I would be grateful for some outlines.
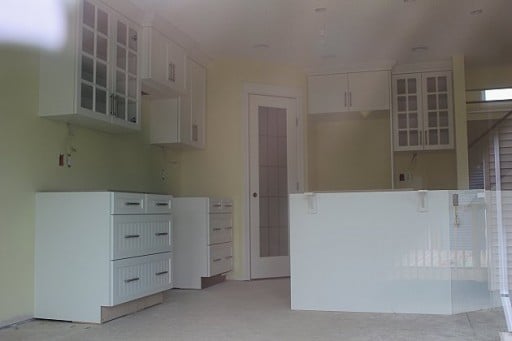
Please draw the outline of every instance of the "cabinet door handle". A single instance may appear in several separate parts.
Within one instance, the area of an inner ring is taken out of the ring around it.
[[[158,276],[163,275],[168,273],[168,271],[162,271],[160,272],[156,272],[155,275]]]
[[[156,203],[156,206],[161,207],[167,207],[170,205],[167,203]]]
[[[222,229],[220,228],[213,228],[213,231],[219,231]]]
[[[224,204],[224,207],[229,208],[233,207],[233,205],[231,204]]]
[[[345,90],[344,97],[344,106],[347,107],[347,93]]]
[[[159,232],[154,234],[157,236],[167,236],[168,234],[168,232]]]
[[[140,279],[139,277],[136,277],[132,278],[124,280],[125,283],[128,283],[140,280]]]
[[[126,201],[125,206],[139,206],[142,204],[139,202],[127,202]]]
[[[424,131],[424,136],[423,136],[424,138],[424,142],[423,140],[424,145],[428,145],[428,137],[427,130]]]
[[[214,204],[213,207],[218,208],[222,207],[222,205],[220,204]]]
[[[138,234],[133,234],[131,235],[125,235],[124,238],[127,239],[139,238],[141,236]]]
[[[352,107],[352,94],[353,93],[349,92],[349,107]]]
[[[214,261],[212,262],[218,262],[222,260],[222,258],[217,258],[212,260]]]
[[[113,116],[114,114],[114,103],[115,99],[114,101],[115,96],[113,92],[110,96],[110,115]]]

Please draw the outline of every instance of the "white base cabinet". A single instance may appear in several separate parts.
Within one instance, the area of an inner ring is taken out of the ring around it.
[[[232,270],[233,264],[232,241],[233,222],[232,215],[232,201],[228,199],[212,199],[204,197],[173,198],[173,221],[174,225],[173,238],[174,251],[173,284],[175,288],[202,289],[202,279],[226,273]]]
[[[35,299],[34,316],[38,318],[97,323],[102,323],[102,307],[111,307],[172,288],[171,245],[171,196],[136,193],[102,192],[72,192],[64,193],[36,193],[35,268]]]

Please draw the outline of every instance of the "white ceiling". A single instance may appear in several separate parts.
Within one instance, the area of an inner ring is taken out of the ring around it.
[[[245,58],[295,64],[305,67],[390,62],[410,63],[443,59],[456,55],[464,54],[469,64],[512,62],[512,0],[410,0],[406,2],[402,0],[131,0],[136,4],[148,11],[153,11],[163,17],[198,43],[204,52],[212,58]],[[427,46],[428,50],[414,53],[411,49],[417,46]],[[470,12],[479,9],[483,10],[480,15],[471,15]],[[269,48],[253,47],[258,44],[266,44]],[[315,8],[326,8],[326,11],[315,11]]]

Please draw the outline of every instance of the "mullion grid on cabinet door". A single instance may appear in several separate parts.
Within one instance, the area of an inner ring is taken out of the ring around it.
[[[130,123],[138,123],[138,84],[137,80],[138,76],[138,66],[139,62],[138,57],[138,31],[132,27],[128,23],[127,27],[128,31],[127,61],[128,65],[127,70],[127,118]]]
[[[126,107],[127,99],[126,101],[128,82],[127,78],[128,60],[128,45],[127,41],[128,37],[128,25],[124,22],[118,19],[116,24],[115,47],[116,58],[115,61],[115,103],[114,116],[121,120],[126,121]]]
[[[107,93],[108,75],[107,71],[108,59],[108,32],[109,18],[107,13],[91,2],[85,0],[82,2],[81,43],[80,74],[80,107],[98,113],[107,115],[108,99]]]
[[[451,108],[450,91],[451,83],[447,73],[441,74],[429,74],[424,76],[423,86],[425,87],[425,103],[424,107],[425,117],[425,123],[426,144],[428,149],[445,149],[451,147],[451,125],[450,121],[451,115]]]
[[[396,124],[397,144],[398,150],[408,150],[421,149],[422,147],[421,121],[419,118],[418,110],[420,106],[420,99],[418,95],[419,91],[419,84],[417,76],[404,76],[400,77],[396,77],[394,82],[395,88],[395,98]]]

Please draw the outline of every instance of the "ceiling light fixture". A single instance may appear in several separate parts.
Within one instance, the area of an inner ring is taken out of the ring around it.
[[[264,49],[269,48],[269,45],[265,43],[257,43],[259,44],[255,44],[254,43],[253,48],[258,49]]]
[[[414,52],[424,52],[428,50],[428,47],[426,46],[416,46],[411,49],[413,53]]]
[[[471,11],[470,10],[470,15],[479,15],[483,13],[483,10],[481,9],[476,9]]]

